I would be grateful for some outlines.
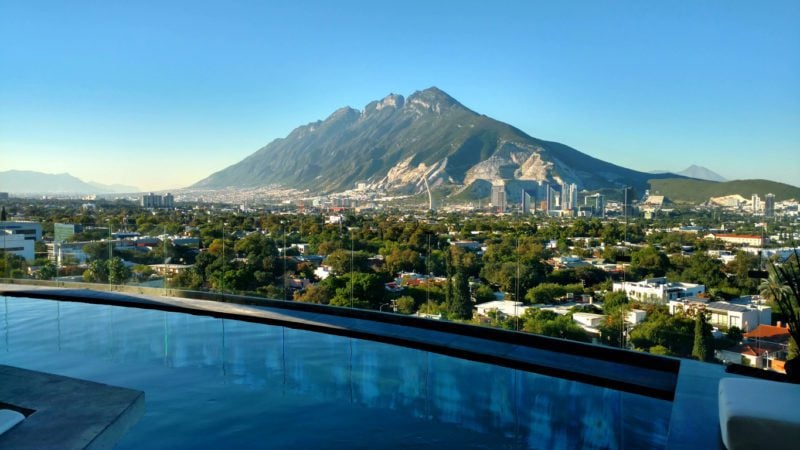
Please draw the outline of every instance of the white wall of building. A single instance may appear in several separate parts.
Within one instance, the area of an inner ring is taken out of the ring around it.
[[[670,282],[665,278],[658,278],[648,279],[637,282],[629,282],[613,283],[613,291],[616,292],[620,291],[625,292],[630,299],[650,303],[666,304],[671,300],[676,300],[680,298],[695,297],[705,292],[705,285],[677,282]]]
[[[3,232],[0,235],[0,251],[6,253],[23,257],[26,261],[33,261],[35,258],[35,241],[33,240],[26,239],[25,235],[17,234],[11,234]]]
[[[497,300],[476,305],[477,312],[479,315],[488,316],[490,311],[497,311],[506,316],[511,317],[521,317],[530,306],[523,306],[522,302],[509,301],[503,300]]]

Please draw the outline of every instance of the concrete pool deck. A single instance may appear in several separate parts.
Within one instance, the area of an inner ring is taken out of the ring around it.
[[[76,289],[0,284],[0,295],[136,307],[263,323],[383,342],[569,379],[662,399],[673,401],[667,448],[722,448],[719,431],[716,383],[726,374],[722,366],[663,357],[500,330],[417,318],[394,314],[225,295],[225,302],[173,297],[160,297]]]
[[[0,400],[4,409],[16,410],[26,416],[24,420],[0,436],[0,448],[7,449],[102,449],[113,448],[122,436],[137,422],[144,412],[144,393],[140,391],[13,367],[0,365]]]

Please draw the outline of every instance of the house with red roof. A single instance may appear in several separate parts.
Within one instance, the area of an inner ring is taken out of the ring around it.
[[[760,325],[753,330],[744,334],[744,339],[740,344],[728,349],[717,351],[717,358],[727,363],[742,364],[757,368],[785,373],[784,365],[787,359],[788,345],[790,338],[789,328],[780,322],[775,325]]]

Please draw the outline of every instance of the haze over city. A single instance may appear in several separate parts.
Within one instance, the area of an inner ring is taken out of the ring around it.
[[[746,2],[663,4],[628,2],[553,4],[546,2],[460,3],[457,9],[450,3],[406,2],[396,5],[349,2],[293,4],[286,2],[224,4],[208,2],[89,4],[2,2],[0,11],[0,171],[15,169],[71,174],[85,180],[133,185],[148,190],[184,187],[237,162],[300,125],[323,119],[343,105],[359,108],[392,92],[407,95],[435,84],[473,110],[512,125],[537,138],[562,142],[594,157],[639,171],[680,170],[691,164],[706,166],[729,179],[762,178],[799,186],[800,151],[800,3],[787,1],[756,4]]]

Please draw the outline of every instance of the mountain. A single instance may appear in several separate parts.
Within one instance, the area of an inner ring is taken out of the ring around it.
[[[681,202],[699,203],[707,201],[710,197],[721,197],[731,195],[740,195],[749,200],[753,194],[758,194],[762,201],[767,193],[775,194],[775,200],[780,201],[790,199],[800,199],[800,188],[786,184],[767,180],[738,180],[723,182],[716,182],[703,180],[671,179],[651,180],[651,194],[658,195],[663,195],[674,201]]]
[[[98,192],[105,193],[136,193],[142,191],[138,187],[134,186],[119,184],[105,184],[97,182],[89,181],[86,183],[95,188],[101,190]]]
[[[532,187],[538,181],[577,184],[579,189],[608,189],[631,185],[640,191],[647,188],[649,178],[676,177],[672,174],[654,175],[628,169],[594,158],[564,144],[537,139],[512,126],[472,111],[438,88],[434,87],[413,93],[409,98],[394,94],[368,104],[361,111],[348,107],[338,109],[327,118],[297,128],[284,138],[276,139],[243,160],[196,183],[191,188],[214,189],[229,187],[254,187],[271,185],[322,192],[348,191],[361,181],[370,187],[396,192],[421,192],[426,180],[429,186],[455,186],[458,192],[467,191],[473,183],[507,181],[507,192],[518,195],[520,188]]]
[[[677,174],[692,178],[703,180],[712,181],[723,182],[727,181],[725,178],[707,168],[700,166],[694,165],[690,165],[689,167],[679,172],[676,172]]]
[[[138,192],[137,188],[128,186],[114,185],[104,185],[97,183],[87,183],[67,173],[55,174],[50,174],[32,171],[9,170],[0,172],[0,191],[12,194],[66,194],[79,195],[113,193],[118,192],[116,188],[125,188],[125,192]]]

